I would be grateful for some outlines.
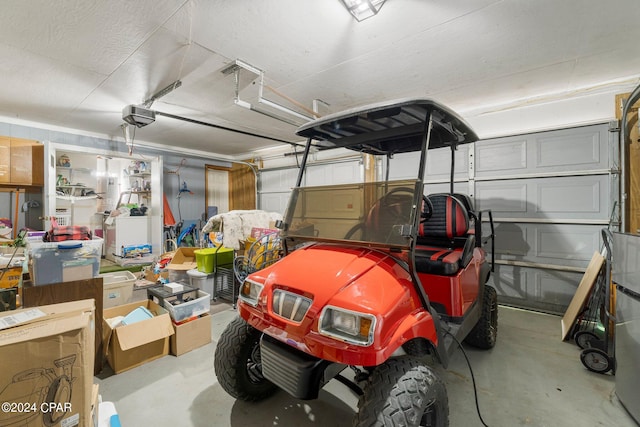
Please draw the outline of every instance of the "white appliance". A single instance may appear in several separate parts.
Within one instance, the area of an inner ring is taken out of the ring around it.
[[[640,235],[613,233],[613,261],[612,278],[617,286],[615,343],[616,359],[617,365],[615,379],[617,396],[621,402],[636,422],[640,423],[640,393],[638,393],[638,385],[640,381],[640,372],[637,367],[640,360]]]
[[[124,216],[113,218],[113,223],[105,225],[105,258],[116,263],[123,254],[122,249],[124,246],[150,244],[150,235],[149,231],[150,225],[150,218],[147,216]]]

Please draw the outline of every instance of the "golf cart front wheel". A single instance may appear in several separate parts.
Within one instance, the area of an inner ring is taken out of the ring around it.
[[[260,347],[261,332],[250,326],[241,317],[237,317],[228,324],[222,334],[216,348],[214,358],[214,368],[219,383],[224,390],[232,396],[243,401],[259,401],[271,396],[278,389],[275,385],[263,377]]]
[[[353,427],[375,426],[380,427],[402,426],[413,427],[423,426],[432,427],[447,427],[449,423],[448,397],[444,385],[431,368],[424,364],[423,360],[407,356],[403,356],[389,360],[377,367],[369,377],[363,393],[358,402],[358,410],[353,421]]]
[[[580,359],[584,366],[588,369],[594,372],[603,374],[607,372],[612,369],[613,365],[612,360],[603,350],[596,348],[587,348],[582,351],[580,355]]]

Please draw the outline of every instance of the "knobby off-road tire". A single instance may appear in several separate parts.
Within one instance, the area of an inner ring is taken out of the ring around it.
[[[464,341],[473,346],[482,349],[489,349],[495,346],[497,337],[498,319],[498,313],[497,292],[492,286],[484,285],[484,293],[482,297],[482,307],[481,316],[477,323],[471,331]]]
[[[237,317],[228,324],[221,336],[216,348],[214,358],[214,369],[219,383],[226,392],[237,399],[245,401],[260,401],[274,394],[277,389],[275,385],[262,376],[260,352],[260,332],[246,323],[242,318]]]
[[[449,427],[449,418],[448,399],[445,386],[433,371],[420,359],[408,356],[391,359],[376,368],[370,376],[358,404],[359,412],[354,416],[353,427],[396,427],[400,426],[411,427],[423,426],[438,427]]]

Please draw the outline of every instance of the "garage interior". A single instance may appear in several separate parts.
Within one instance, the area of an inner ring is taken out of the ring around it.
[[[456,0],[440,4],[414,0],[268,0],[249,2],[166,0],[57,2],[8,0],[2,4],[0,43],[4,84],[0,85],[0,360],[0,402],[15,410],[0,412],[0,425],[93,425],[104,427],[122,425],[194,426],[351,425],[358,408],[358,392],[334,378],[327,382],[315,400],[299,400],[281,389],[259,403],[231,397],[216,376],[213,359],[226,327],[249,305],[242,292],[252,242],[272,234],[285,221],[293,187],[337,186],[414,179],[415,152],[390,154],[385,161],[363,150],[309,148],[298,130],[341,112],[400,99],[428,99],[450,108],[476,132],[478,139],[455,147],[430,149],[425,161],[424,194],[467,194],[478,212],[491,211],[494,239],[486,251],[494,266],[486,285],[496,290],[499,312],[496,346],[482,351],[465,342],[446,368],[437,362],[433,368],[446,387],[449,417],[429,425],[473,426],[638,425],[640,401],[632,389],[637,382],[640,351],[640,147],[638,112],[640,105],[640,3],[630,0],[611,2],[580,1]],[[82,323],[85,311],[92,311],[89,329],[76,337],[85,349],[69,364],[56,356],[37,364],[30,339],[18,340],[13,331],[67,318]],[[164,289],[173,284],[198,287],[194,294],[206,310],[180,346],[178,308],[163,309]],[[131,304],[153,311],[154,327],[126,338],[104,319],[127,315]],[[46,381],[33,417],[17,402],[16,383]],[[70,226],[82,249],[61,251],[53,231]],[[63,401],[66,380],[69,402],[84,393],[82,401],[48,414],[41,404]],[[40,307],[42,319],[8,320]],[[576,345],[580,324],[589,326],[586,342]],[[600,373],[586,365],[604,358],[608,368]],[[596,360],[583,354],[596,347]],[[160,342],[160,355],[148,346]]]

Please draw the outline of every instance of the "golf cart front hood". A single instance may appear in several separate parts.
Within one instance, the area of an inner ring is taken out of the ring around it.
[[[326,244],[316,244],[293,252],[268,270],[268,275],[264,278],[265,290],[272,287],[288,290],[310,296],[313,301],[313,306],[320,309],[330,302],[334,304],[338,294],[345,293],[357,299],[348,301],[349,308],[368,309],[377,309],[380,300],[385,298],[380,292],[384,293],[384,289],[371,289],[370,280],[363,278],[375,270],[377,275],[383,272],[389,276],[386,283],[398,276],[409,279],[408,273],[399,265],[395,259],[384,253],[367,248],[352,247]],[[348,289],[353,286],[358,287],[363,282],[367,282],[367,293]]]

